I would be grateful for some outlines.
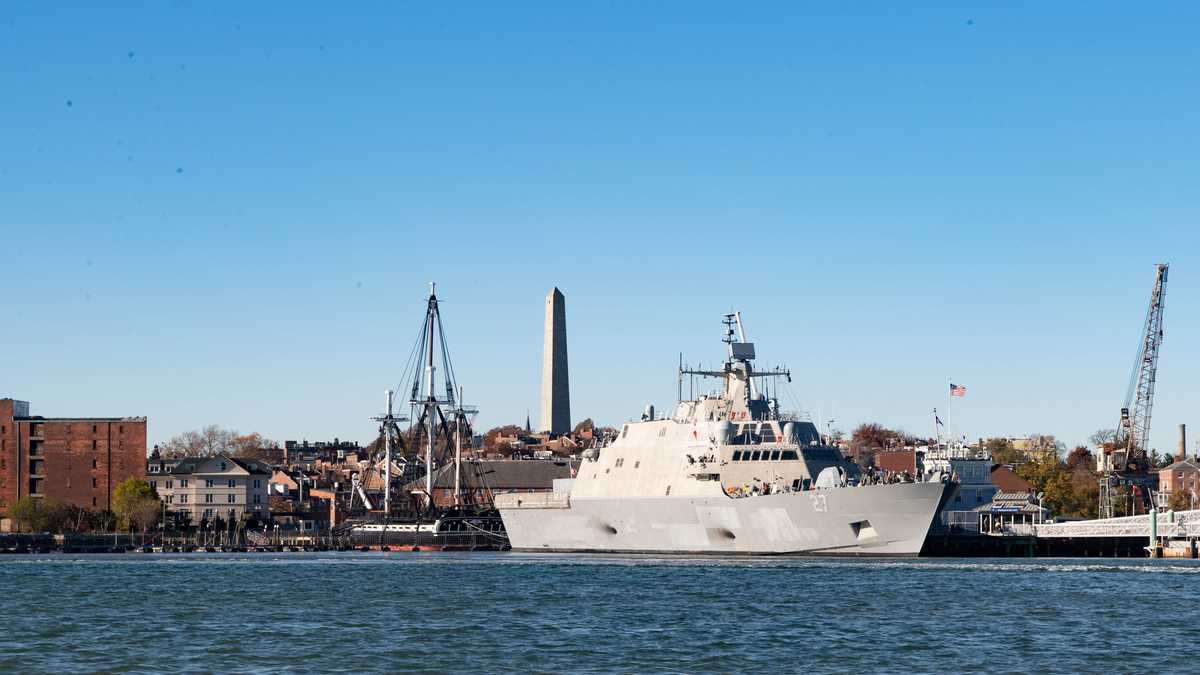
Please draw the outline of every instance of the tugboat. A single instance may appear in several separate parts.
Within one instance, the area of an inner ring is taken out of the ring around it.
[[[387,390],[385,414],[372,418],[379,423],[383,441],[382,470],[371,469],[366,476],[356,475],[353,482],[351,508],[360,503],[364,513],[343,525],[336,534],[348,546],[363,550],[505,550],[510,547],[499,512],[489,503],[472,503],[479,490],[469,490],[464,497],[464,477],[462,455],[462,438],[471,438],[471,421],[478,409],[462,405],[462,389],[456,384],[443,329],[435,284],[431,284],[424,322],[402,381],[412,376],[409,401],[410,415],[397,416],[393,390]],[[450,504],[439,504],[434,491],[434,469],[453,448],[454,486]],[[382,486],[382,499],[372,500],[366,485],[372,477]],[[396,478],[405,486],[406,500],[393,500]],[[400,422],[411,422],[407,433],[401,433]],[[441,364],[441,378],[434,358],[439,353]],[[395,468],[400,468],[400,477],[392,476]],[[474,480],[483,480],[476,470]],[[397,450],[402,464],[397,465]]]
[[[755,347],[746,340],[740,312],[724,316],[727,357],[721,370],[689,370],[680,365],[680,400],[674,415],[657,419],[650,405],[638,422],[625,423],[607,445],[586,452],[575,479],[555,481],[555,492],[540,494],[502,494],[495,497],[514,550],[579,552],[845,555],[860,556],[918,556],[940,504],[954,490],[954,482],[943,473],[890,483],[873,480],[822,438],[814,423],[788,417],[757,383],[762,378],[791,378],[790,371],[776,368],[758,373],[753,366]],[[724,382],[722,391],[683,401],[682,376],[714,377]]]

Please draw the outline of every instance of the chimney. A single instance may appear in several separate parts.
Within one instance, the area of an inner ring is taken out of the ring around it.
[[[1178,459],[1182,461],[1186,459],[1186,424],[1181,423],[1179,426]]]

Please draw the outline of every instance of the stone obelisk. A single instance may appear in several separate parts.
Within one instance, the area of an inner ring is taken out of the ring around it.
[[[542,383],[540,415],[540,431],[547,431],[554,434],[562,434],[571,432],[565,312],[565,299],[559,288],[553,288],[546,297]]]

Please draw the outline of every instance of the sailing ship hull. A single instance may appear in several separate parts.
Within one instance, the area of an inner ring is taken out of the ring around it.
[[[865,556],[918,556],[941,503],[954,485],[942,483],[903,483],[821,489],[736,499],[720,496],[573,499],[564,494],[547,494],[541,500],[532,495],[498,495],[496,500],[514,551],[686,554],[777,554]]]

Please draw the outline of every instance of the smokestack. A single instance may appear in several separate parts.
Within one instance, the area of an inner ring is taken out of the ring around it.
[[[1179,428],[1178,455],[1179,460],[1186,460],[1186,424],[1180,423]]]

